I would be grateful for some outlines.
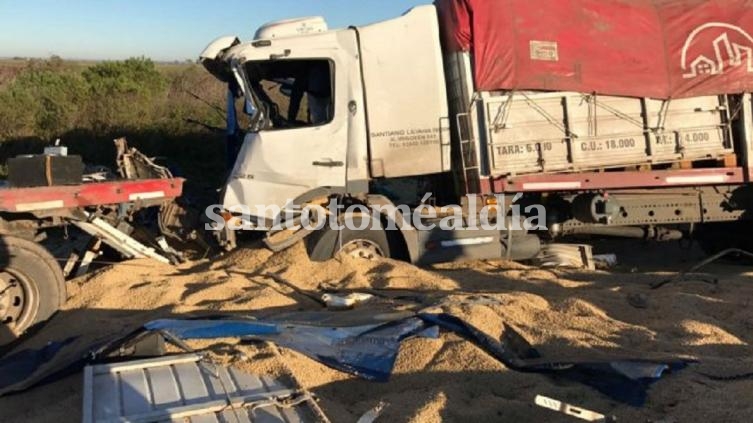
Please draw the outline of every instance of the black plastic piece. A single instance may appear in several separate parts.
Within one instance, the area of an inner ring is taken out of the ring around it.
[[[78,185],[82,183],[84,165],[81,156],[64,156],[32,155],[12,158],[7,161],[8,171],[8,182],[10,186],[18,188],[69,185]]]

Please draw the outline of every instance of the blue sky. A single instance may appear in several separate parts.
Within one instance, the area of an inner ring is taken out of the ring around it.
[[[229,0],[222,1],[197,0],[0,0],[0,57],[47,57],[54,54],[73,59],[119,59],[142,55],[158,60],[174,60],[195,59],[206,44],[221,35],[237,35],[246,40],[252,37],[257,27],[266,22],[287,18],[316,15],[324,16],[332,28],[364,24],[397,16],[415,5],[430,3],[431,0]]]

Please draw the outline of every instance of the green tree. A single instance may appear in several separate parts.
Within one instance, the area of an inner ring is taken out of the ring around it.
[[[76,128],[79,120],[80,104],[85,101],[86,94],[83,81],[80,76],[72,72],[43,67],[33,67],[21,73],[0,96],[0,118],[6,125],[3,131],[6,136],[23,136],[36,135],[47,139],[58,136],[67,131]]]
[[[91,129],[108,131],[119,128],[143,128],[148,127],[158,118],[160,108],[165,105],[167,82],[165,78],[158,70],[150,59],[142,58],[132,58],[124,61],[112,62],[104,62],[90,67],[83,71],[82,75],[88,86],[89,94],[88,113]]]

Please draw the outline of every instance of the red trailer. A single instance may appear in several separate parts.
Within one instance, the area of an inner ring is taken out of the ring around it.
[[[523,195],[526,201],[547,206],[549,238],[580,234],[605,235],[660,239],[694,236],[711,249],[718,249],[722,237],[726,246],[751,247],[744,230],[716,236],[733,228],[748,228],[753,202],[750,185],[753,181],[753,41],[753,4],[744,0],[640,0],[632,1],[576,0],[564,2],[509,0],[436,0],[447,68],[454,87],[450,90],[451,110],[456,112],[462,162],[461,176],[469,193]]]
[[[126,146],[121,139],[119,161],[122,178],[145,177],[149,179],[116,179],[70,186],[51,186],[24,188],[0,188],[0,321],[3,325],[0,334],[0,344],[13,340],[29,328],[48,319],[66,300],[65,276],[82,274],[98,255],[100,246],[106,245],[124,258],[149,258],[166,263],[178,260],[180,255],[167,244],[167,239],[176,236],[169,229],[178,207],[174,200],[181,196],[184,180],[173,177],[166,169],[156,165],[137,151]],[[152,208],[159,209],[159,225],[164,231],[150,239],[134,234],[134,228],[139,224],[133,219],[139,212]],[[58,244],[59,249],[43,245],[55,229],[59,232],[78,231],[81,236],[78,243],[70,236]]]

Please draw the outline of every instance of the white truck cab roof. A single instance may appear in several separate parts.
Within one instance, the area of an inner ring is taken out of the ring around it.
[[[328,26],[324,18],[320,16],[314,17],[307,17],[284,20],[267,23],[260,27],[257,31],[254,37],[255,40],[267,40],[276,39],[294,36],[309,35],[309,34],[327,32]]]

